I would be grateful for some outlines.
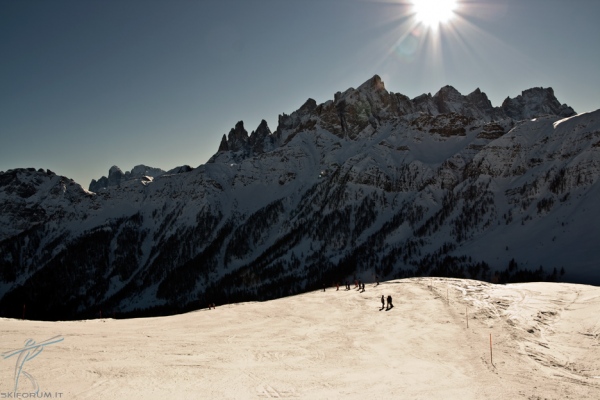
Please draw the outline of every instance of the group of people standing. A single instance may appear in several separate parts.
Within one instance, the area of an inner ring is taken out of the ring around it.
[[[383,295],[381,297],[381,310],[385,309],[387,311],[393,308],[392,297],[391,295],[388,295],[387,298]],[[355,286],[361,293],[365,291],[365,283],[355,279]],[[351,290],[351,285],[347,280],[345,283],[345,290]],[[339,282],[335,284],[336,288],[336,291],[339,291],[339,286],[340,286]],[[378,278],[376,286],[380,285]],[[323,283],[323,290],[324,292],[326,287]]]
[[[383,294],[381,297],[381,304],[382,302],[381,310],[386,309],[386,311],[391,309],[392,307],[393,309],[392,296],[390,295],[387,296],[387,306],[386,308],[385,298]]]
[[[359,288],[358,289],[360,292],[364,292],[365,290],[365,284],[359,280],[355,280],[355,288]],[[345,290],[351,290],[351,285],[347,280],[345,283]],[[339,287],[340,285],[338,281],[335,285],[336,287],[336,291],[339,291]],[[323,291],[325,291],[325,284],[323,284]]]

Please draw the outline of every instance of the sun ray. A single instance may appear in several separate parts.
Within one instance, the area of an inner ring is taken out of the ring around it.
[[[456,0],[412,0],[415,17],[418,22],[431,29],[435,29],[451,20],[454,16],[458,5]]]
[[[366,50],[369,54],[365,58],[370,60],[369,68],[383,77],[387,84],[407,79],[412,83],[406,87],[421,87],[431,90],[447,84],[460,86],[469,81],[464,72],[469,67],[477,77],[489,75],[501,77],[504,72],[499,70],[501,64],[492,57],[481,58],[487,47],[492,46],[498,49],[498,57],[507,57],[514,60],[515,69],[527,71],[531,68],[525,62],[531,57],[522,54],[490,32],[482,28],[481,22],[491,19],[505,11],[506,6],[481,0],[456,0],[451,16],[433,27],[418,19],[415,8],[415,0],[362,0],[379,4],[378,40]],[[420,95],[424,92],[404,93],[410,96]],[[496,104],[504,99],[490,99]]]

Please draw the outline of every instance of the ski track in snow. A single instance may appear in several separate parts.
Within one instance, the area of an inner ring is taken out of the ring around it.
[[[36,358],[22,368],[34,377],[42,392],[61,393],[63,399],[130,398],[134,399],[195,398],[260,399],[285,398],[470,399],[600,399],[600,289],[592,286],[555,283],[537,283],[498,285],[468,280],[433,278],[414,278],[367,285],[365,292],[333,288],[261,303],[231,304],[170,317],[121,320],[104,319],[64,322],[0,320],[1,352],[20,348],[28,337],[39,342],[60,334],[65,340],[49,346]],[[13,392],[15,358],[0,359],[0,393]],[[380,295],[392,295],[394,306],[390,311],[380,310]],[[21,378],[19,392],[30,392],[29,380]],[[493,364],[490,355],[490,333],[492,338]]]

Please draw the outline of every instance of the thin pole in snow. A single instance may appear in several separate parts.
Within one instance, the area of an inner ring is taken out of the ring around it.
[[[469,328],[468,317],[468,307],[466,307],[466,319],[467,329]]]

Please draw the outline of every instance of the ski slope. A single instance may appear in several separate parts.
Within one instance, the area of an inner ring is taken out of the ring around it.
[[[125,320],[105,319],[64,322],[45,322],[5,319],[0,320],[0,354],[23,348],[28,337],[39,343],[58,336],[62,341],[46,346],[38,356],[24,364],[23,368],[34,380],[20,374],[18,392],[22,395],[34,391],[33,380],[51,398],[76,399],[156,399],[175,398],[198,399],[266,399],[271,398],[344,399],[595,399],[600,398],[600,287],[559,283],[537,283],[498,285],[469,280],[430,278],[413,278],[366,285],[366,292],[333,288],[266,302],[224,305],[176,316]],[[4,398],[14,390],[14,376],[18,357],[0,358],[0,392]],[[394,309],[381,311],[380,296],[393,295]]]

